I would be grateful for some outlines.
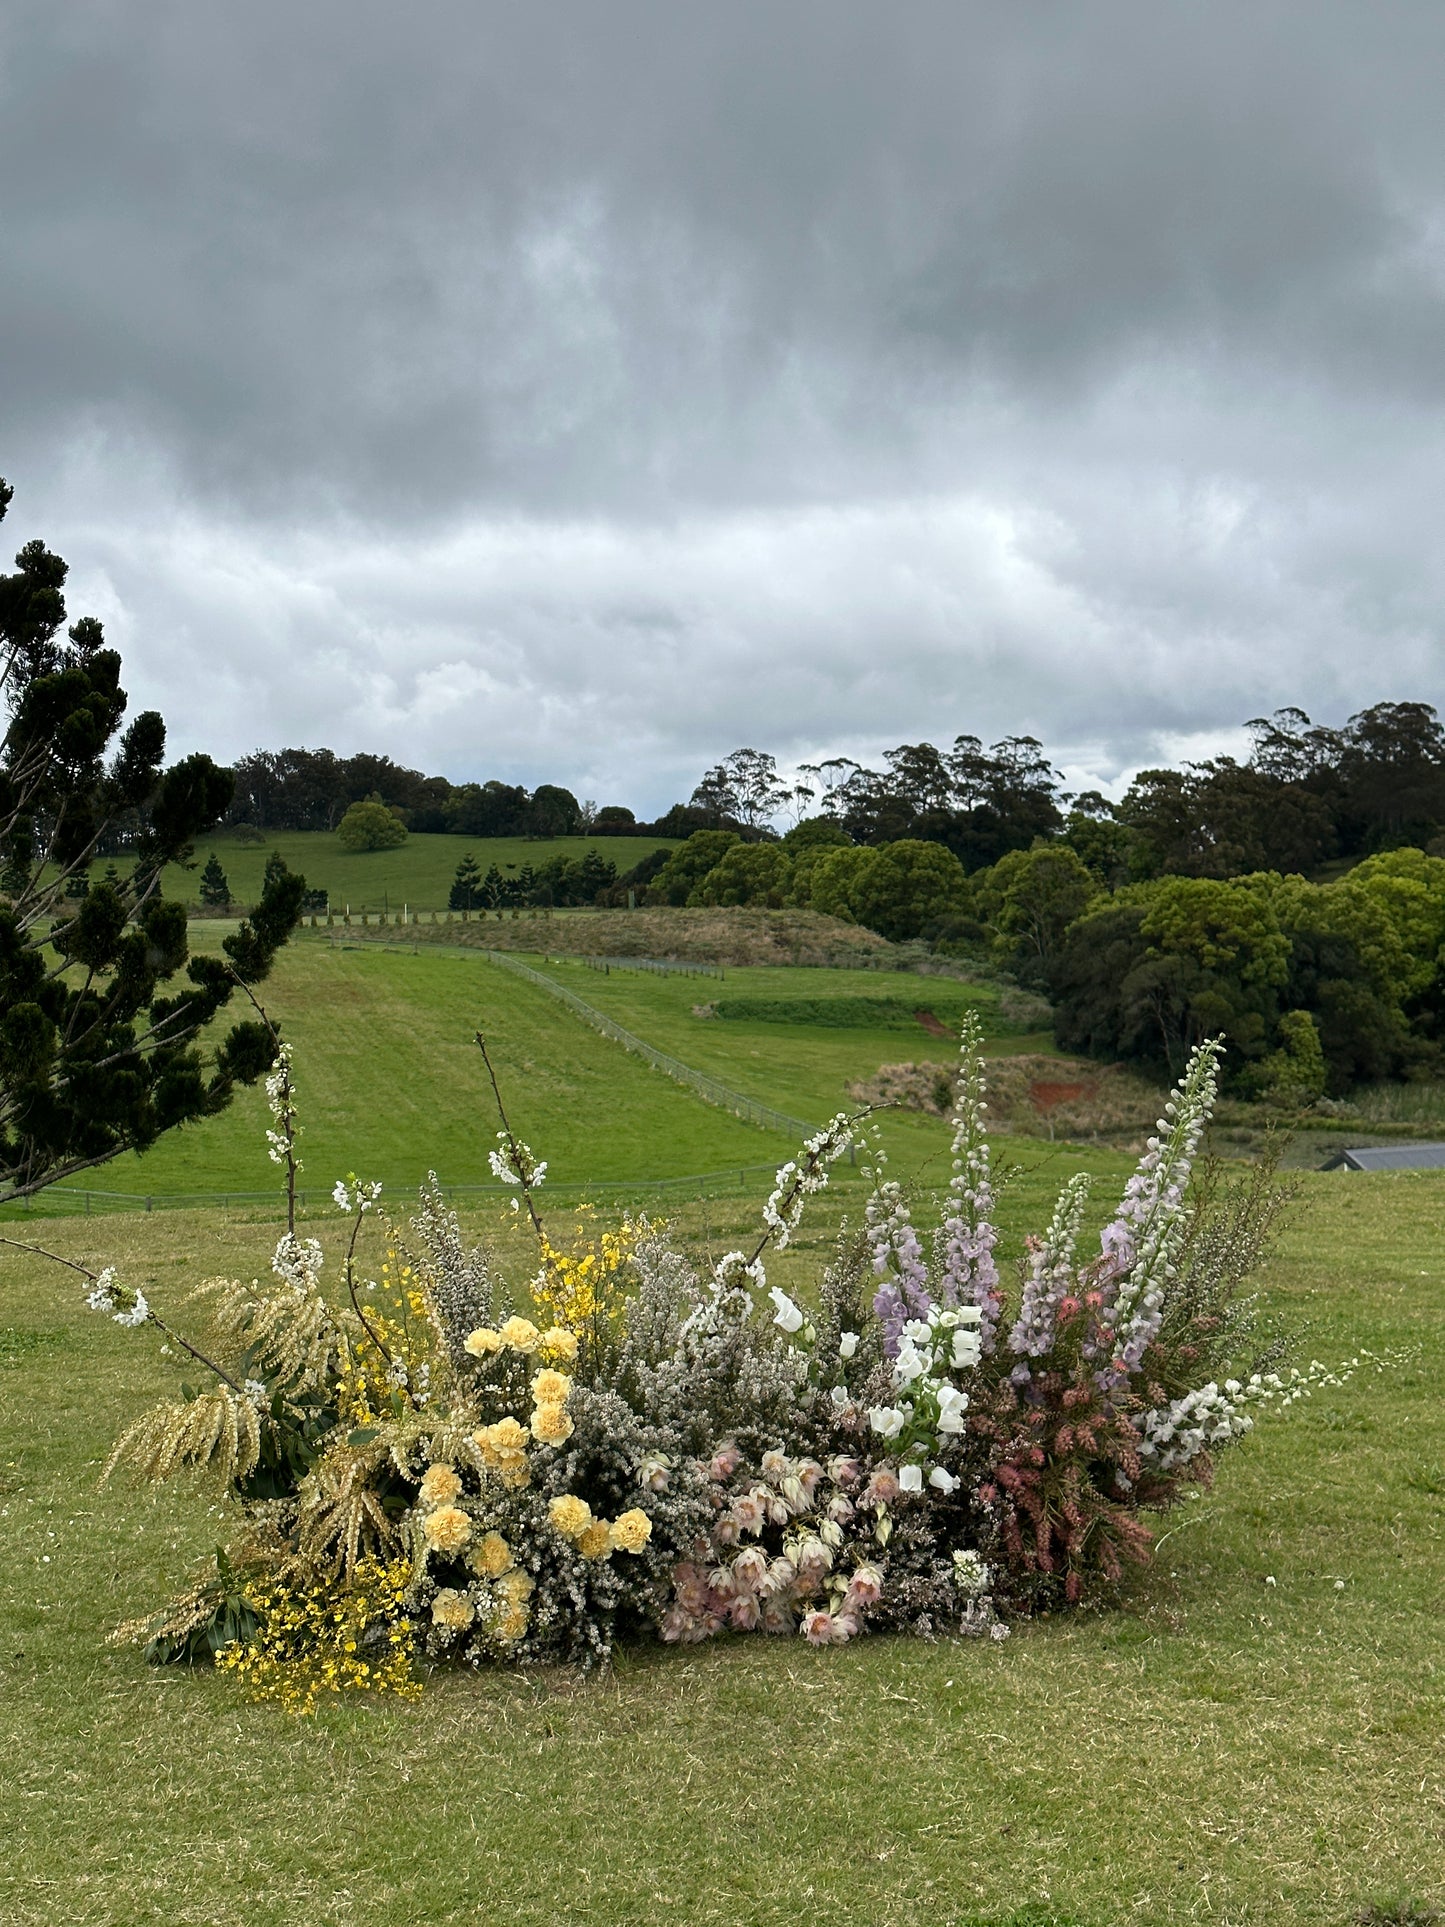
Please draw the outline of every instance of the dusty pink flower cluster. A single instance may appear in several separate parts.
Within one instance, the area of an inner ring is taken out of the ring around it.
[[[858,1459],[839,1455],[824,1465],[812,1457],[791,1458],[779,1447],[764,1453],[753,1474],[735,1445],[721,1447],[708,1469],[715,1491],[716,1518],[709,1538],[696,1547],[696,1556],[673,1568],[674,1597],[660,1628],[668,1642],[695,1642],[725,1630],[802,1635],[815,1645],[839,1644],[862,1630],[866,1615],[883,1597],[884,1574],[869,1554],[887,1542],[889,1505],[899,1497],[899,1479],[889,1467],[878,1467],[867,1480]]]

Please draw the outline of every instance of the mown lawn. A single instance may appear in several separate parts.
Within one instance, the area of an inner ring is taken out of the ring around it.
[[[1272,1307],[1304,1327],[1303,1358],[1407,1347],[1407,1365],[1356,1380],[1264,1426],[1225,1463],[1216,1492],[1168,1521],[1157,1565],[1116,1610],[1020,1626],[1005,1646],[873,1640],[818,1654],[797,1643],[738,1638],[697,1651],[630,1653],[603,1679],[523,1672],[437,1679],[417,1707],[347,1704],[306,1723],[244,1701],[232,1683],[205,1673],[154,1672],[102,1642],[107,1626],[159,1599],[221,1531],[203,1499],[96,1490],[96,1470],[118,1426],[171,1378],[155,1346],[83,1311],[66,1275],[9,1251],[0,1267],[0,1736],[5,1763],[0,1918],[16,1927],[164,1922],[226,1927],[412,1927],[412,1923],[843,1923],[848,1927],[1160,1922],[1345,1924],[1372,1898],[1445,1902],[1445,1617],[1445,1422],[1438,1390],[1445,1359],[1445,1175],[1308,1177],[1304,1213],[1263,1280]],[[176,1215],[46,1225],[57,1249],[117,1262],[167,1308],[201,1275],[264,1265],[272,1229],[253,1219]],[[734,1242],[742,1226],[716,1201],[687,1220],[701,1241]],[[1037,1215],[1041,1173],[1006,1204],[1013,1240]],[[797,1284],[826,1232],[828,1211],[776,1275]]]

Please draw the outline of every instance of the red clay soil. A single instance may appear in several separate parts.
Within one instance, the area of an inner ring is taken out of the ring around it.
[[[955,1033],[949,1026],[941,1021],[931,1010],[918,1009],[913,1012],[914,1017],[929,1034],[939,1037],[953,1037]]]
[[[1084,1083],[1065,1083],[1037,1082],[1029,1086],[1029,1098],[1034,1107],[1043,1112],[1051,1111],[1061,1105],[1092,1094],[1096,1086]]]

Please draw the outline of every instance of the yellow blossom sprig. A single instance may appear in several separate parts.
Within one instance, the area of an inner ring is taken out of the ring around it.
[[[227,1644],[216,1656],[217,1669],[237,1675],[254,1699],[274,1701],[295,1714],[312,1714],[323,1695],[351,1692],[390,1693],[407,1700],[420,1696],[421,1684],[413,1677],[414,1635],[405,1603],[411,1574],[406,1561],[387,1563],[371,1557],[358,1561],[349,1584],[334,1580],[305,1588],[276,1584],[249,1595],[261,1621],[251,1641]]]

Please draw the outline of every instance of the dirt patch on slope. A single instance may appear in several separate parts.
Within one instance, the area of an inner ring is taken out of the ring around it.
[[[1165,1093],[1122,1067],[1044,1054],[1025,1053],[986,1060],[990,1118],[996,1125],[1019,1134],[1076,1139],[1131,1139],[1154,1128]],[[860,1101],[944,1116],[952,1106],[957,1086],[957,1066],[949,1063],[920,1062],[882,1065],[874,1076],[848,1085],[849,1095]]]

